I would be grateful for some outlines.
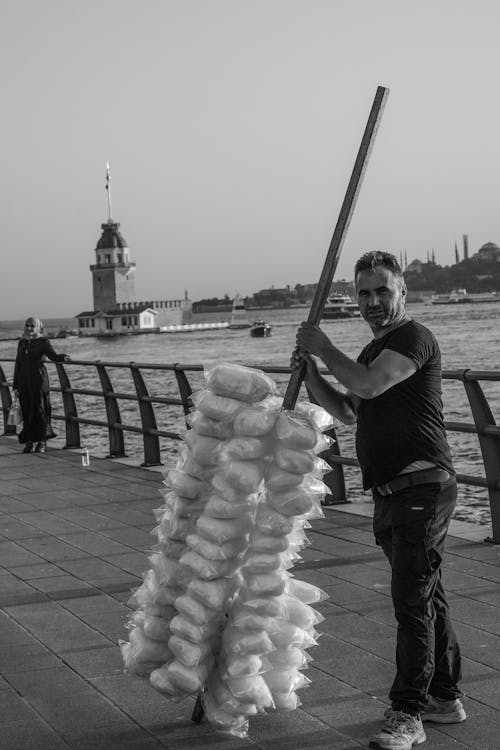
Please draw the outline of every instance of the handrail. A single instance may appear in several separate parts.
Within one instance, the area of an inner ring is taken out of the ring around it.
[[[192,363],[148,363],[93,360],[72,360],[68,364],[55,363],[60,386],[51,386],[51,392],[60,393],[64,414],[52,413],[52,419],[64,422],[66,431],[66,448],[81,448],[80,425],[108,429],[109,458],[126,456],[124,433],[141,434],[143,439],[144,466],[161,465],[160,437],[174,442],[182,440],[182,434],[177,430],[158,428],[156,407],[175,407],[181,416],[186,416],[192,408],[193,386],[188,377],[203,373],[204,365]],[[457,481],[462,485],[487,488],[492,520],[493,535],[491,541],[500,544],[500,427],[496,423],[489,403],[479,381],[500,382],[500,371],[464,370],[443,370],[443,380],[462,382],[474,422],[445,421],[447,432],[478,435],[483,462],[485,477],[457,473]],[[326,502],[347,503],[343,467],[359,467],[358,459],[341,454],[336,433],[333,428],[328,432],[335,440],[334,445],[322,455],[333,469],[324,479],[333,492]],[[8,412],[12,403],[12,382],[6,376],[0,364],[0,394],[5,436],[15,434],[16,428],[7,424]],[[177,395],[151,395],[151,387],[144,375],[146,371],[171,375]],[[92,368],[98,376],[101,388],[73,387],[68,376],[68,368]],[[87,416],[78,411],[78,397],[90,397],[103,398],[106,419],[97,419],[94,414]],[[135,392],[118,391],[113,385],[109,373],[111,369],[129,372]],[[120,405],[121,401],[137,403],[141,426],[125,423]],[[290,376],[290,368],[280,366],[267,366],[248,364],[272,375]],[[1,358],[0,363],[11,363],[13,371],[14,358]]]

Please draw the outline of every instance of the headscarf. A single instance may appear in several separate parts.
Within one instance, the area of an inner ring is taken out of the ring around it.
[[[44,327],[42,322],[39,318],[33,317],[28,317],[25,322],[22,338],[29,340],[35,338],[39,338],[44,336]],[[28,331],[26,327],[27,323],[34,323],[34,335],[31,335]]]

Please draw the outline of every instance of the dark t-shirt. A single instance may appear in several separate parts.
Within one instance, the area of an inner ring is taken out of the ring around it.
[[[369,365],[384,349],[393,350],[413,360],[418,368],[412,376],[390,388],[381,395],[371,399],[362,399],[357,413],[356,451],[361,466],[364,489],[383,484],[391,480],[413,461],[426,460],[453,472],[450,450],[447,441],[442,410],[441,383],[441,357],[438,344],[432,333],[421,324],[411,320],[381,338],[372,340],[359,355],[358,362]]]

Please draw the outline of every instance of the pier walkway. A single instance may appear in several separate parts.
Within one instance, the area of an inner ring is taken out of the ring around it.
[[[170,750],[259,750],[335,750],[365,747],[387,704],[387,693],[394,671],[395,626],[390,602],[388,567],[371,534],[370,507],[356,504],[325,508],[326,519],[314,522],[297,576],[321,586],[331,597],[317,607],[324,615],[318,647],[311,649],[310,686],[301,691],[302,707],[290,713],[271,714],[251,720],[249,740],[239,740],[215,733],[208,724],[191,722],[192,700],[173,705],[142,681],[123,673],[118,641],[127,637],[123,625],[130,611],[126,603],[147,565],[146,553],[152,544],[153,508],[161,506],[159,472],[92,457],[89,467],[82,467],[80,452],[51,449],[45,454],[23,455],[15,436],[0,439],[0,750],[152,750],[164,747]],[[449,537],[444,577],[464,656],[464,703],[469,719],[461,725],[428,725],[426,750],[499,750],[500,742],[500,548],[483,542],[492,529],[456,522]]]

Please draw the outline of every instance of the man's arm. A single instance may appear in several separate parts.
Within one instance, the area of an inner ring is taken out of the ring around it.
[[[291,367],[298,367],[302,359],[306,365],[305,382],[319,404],[333,416],[345,424],[352,424],[356,422],[356,416],[359,400],[354,394],[346,393],[335,387],[321,375],[316,364],[312,358],[307,355],[300,355],[295,352],[292,356]]]
[[[386,348],[373,362],[368,365],[356,362],[348,357],[336,347],[332,343],[319,327],[309,323],[303,323],[297,334],[297,343],[299,351],[320,357],[326,366],[338,381],[359,398],[370,399],[380,395],[398,383],[406,379],[415,373],[418,365],[410,358]]]

